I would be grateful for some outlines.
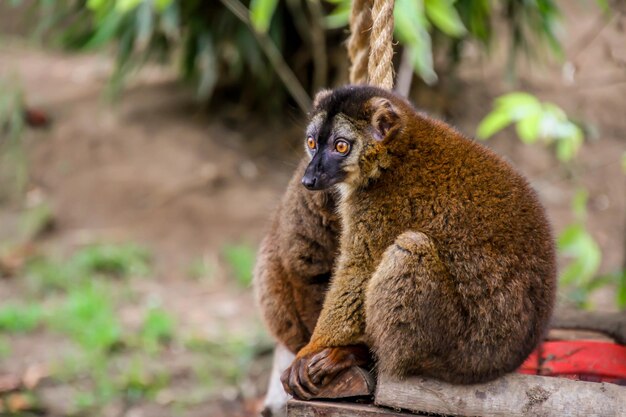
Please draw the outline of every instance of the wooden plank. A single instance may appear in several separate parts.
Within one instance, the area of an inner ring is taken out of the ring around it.
[[[375,399],[375,403],[393,408],[455,416],[521,416],[526,417],[537,416],[550,417],[554,416],[583,417],[593,416],[604,417],[626,417],[626,388],[613,384],[576,381],[562,378],[546,377],[530,375],[510,374],[489,383],[470,385],[453,385],[425,378],[412,378],[402,381],[385,378],[379,378]]]
[[[360,404],[336,402],[316,401],[303,401],[292,399],[287,404],[287,416],[290,417],[400,417],[415,416],[415,414],[408,414],[398,413],[384,408],[378,407],[368,404]]]

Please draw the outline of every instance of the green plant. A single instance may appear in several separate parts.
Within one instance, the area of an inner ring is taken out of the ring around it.
[[[554,104],[540,101],[531,94],[520,92],[514,92],[498,97],[495,101],[494,109],[482,120],[477,129],[477,137],[483,140],[487,139],[510,124],[515,124],[517,135],[524,143],[531,144],[541,140],[548,144],[555,144],[557,158],[562,161],[569,161],[575,156],[583,142],[584,136],[582,130],[576,124],[569,120],[565,112]]]
[[[99,244],[85,247],[79,251],[71,258],[70,263],[74,264],[76,268],[87,273],[100,273],[122,277],[137,276],[143,276],[149,273],[149,269],[148,265],[149,257],[148,251],[133,244],[120,244],[116,245],[108,244]]]
[[[128,401],[135,402],[144,398],[153,398],[162,389],[166,387],[169,381],[170,377],[166,372],[151,372],[147,371],[144,360],[138,356],[134,356],[128,365],[117,380],[116,384],[121,393]]]
[[[113,92],[119,90],[126,76],[149,60],[165,61],[179,56],[183,79],[194,83],[201,99],[207,99],[218,86],[244,92],[247,100],[262,103],[265,109],[282,102],[287,90],[303,108],[307,101],[305,90],[314,91],[327,85],[326,80],[342,63],[330,61],[325,48],[337,48],[345,36],[343,31],[348,19],[351,0],[224,0],[208,2],[197,0],[62,0],[55,2],[40,0],[35,4],[48,16],[41,22],[43,32],[52,27],[63,27],[61,43],[70,48],[93,49],[113,43],[117,46],[116,69],[112,79]],[[545,45],[558,54],[560,47],[554,32],[561,14],[553,0],[532,0],[521,2],[514,0],[397,0],[396,5],[396,37],[406,49],[416,73],[428,83],[436,82],[437,76],[433,61],[433,49],[444,50],[452,66],[459,61],[465,42],[477,40],[487,51],[493,38],[495,20],[505,20],[509,33],[511,57],[522,51],[530,53]]]
[[[241,244],[239,245],[228,245],[223,248],[223,255],[230,267],[237,283],[242,286],[250,286],[252,279],[252,270],[254,265],[255,255],[254,251],[250,246]]]
[[[187,348],[193,351],[202,352],[206,359],[201,366],[196,369],[196,378],[209,388],[222,385],[237,385],[245,375],[250,364],[256,354],[259,350],[260,342],[258,338],[248,336],[226,333],[215,340],[191,339],[186,342]]]
[[[174,318],[166,311],[158,307],[151,307],[146,313],[139,335],[143,349],[148,352],[153,353],[157,352],[162,344],[169,342],[173,339],[175,323]]]
[[[560,19],[560,12],[555,2],[551,0],[533,0],[522,2],[511,0],[490,1],[486,0],[397,0],[394,11],[395,21],[395,36],[405,48],[411,59],[415,72],[428,84],[436,83],[438,77],[434,66],[433,49],[447,50],[451,63],[455,64],[459,61],[464,47],[467,41],[476,40],[488,51],[494,36],[494,23],[497,18],[504,20],[507,24],[510,42],[510,62],[520,51],[529,55],[543,45],[547,45],[553,53],[560,55],[561,47],[555,34],[555,29]],[[345,26],[348,22],[351,0],[331,0],[336,6],[333,12],[325,18],[328,27],[337,28]]]
[[[148,252],[144,249],[132,244],[113,245],[109,244],[98,244],[84,247],[76,252],[66,261],[59,261],[46,258],[36,258],[29,262],[26,269],[26,274],[29,285],[35,292],[60,291],[66,291],[91,280],[94,274],[99,274],[123,278],[146,275],[150,272],[149,263],[150,258]]]
[[[41,307],[34,305],[22,305],[11,303],[0,307],[0,331],[5,332],[20,333],[29,332],[37,328],[41,324],[43,317],[43,313]]]
[[[54,329],[66,334],[88,352],[100,353],[109,351],[121,341],[122,329],[118,319],[107,287],[96,281],[91,281],[70,289],[67,294],[67,298],[61,306],[49,319],[49,325]]]
[[[162,347],[177,337],[174,318],[163,308],[149,303],[145,309],[143,321],[138,331],[131,332],[125,327],[118,309],[121,299],[119,295],[124,292],[124,281],[108,279],[112,276],[125,277],[147,272],[149,258],[146,252],[134,245],[111,245],[101,244],[81,248],[65,260],[53,260],[41,257],[31,262],[26,270],[41,288],[54,289],[54,292],[42,291],[36,301],[16,302],[0,306],[0,332],[28,332],[40,328],[53,332],[72,342],[71,352],[58,364],[52,368],[52,377],[81,388],[73,399],[74,405],[72,415],[90,415],[99,413],[105,405],[114,400],[134,402],[143,398],[151,398],[170,381],[166,370],[153,370],[146,367],[146,357],[160,354]],[[9,355],[11,345],[6,339],[0,339],[0,356]]]
[[[585,224],[587,213],[586,207],[588,196],[586,190],[579,190],[573,198],[572,209],[576,218],[575,222],[564,229],[558,238],[558,247],[560,254],[569,260],[567,266],[562,270],[559,281],[563,287],[568,290],[570,298],[579,304],[584,305],[587,301],[589,293],[595,289],[602,281],[595,280],[601,261],[601,252],[596,242],[587,230]]]

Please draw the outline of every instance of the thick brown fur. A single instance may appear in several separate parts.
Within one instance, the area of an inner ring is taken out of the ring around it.
[[[300,164],[261,247],[255,275],[256,292],[268,326],[277,339],[299,354],[282,379],[287,391],[301,398],[311,398],[327,380],[344,368],[365,363],[364,344],[374,352],[379,371],[397,376],[424,375],[455,383],[470,383],[490,380],[517,368],[541,339],[551,315],[556,285],[554,241],[543,209],[526,180],[491,151],[466,138],[448,125],[416,112],[408,102],[386,91],[370,87],[347,87],[318,96],[307,135],[314,135],[321,148],[336,131],[351,137],[352,151],[342,160],[337,202],[342,232],[337,252],[338,219],[333,212],[335,204],[330,191],[308,192],[298,182],[305,170],[306,161]],[[327,280],[335,262],[332,285]]]
[[[271,222],[269,231],[261,244],[254,273],[254,285],[257,298],[266,325],[275,338],[295,354],[309,341],[321,309],[328,286],[334,261],[338,251],[339,221],[333,198],[329,192],[311,193],[300,184],[300,180],[308,163],[308,157],[301,161]]]
[[[310,341],[299,352],[294,362],[281,378],[287,391],[302,398],[309,398],[339,369],[359,363],[358,355],[341,355],[338,351],[365,344],[375,353],[379,372],[396,376],[423,375],[454,383],[472,383],[490,380],[517,368],[542,338],[551,315],[556,289],[555,251],[552,233],[541,204],[525,179],[490,150],[463,136],[451,127],[419,113],[404,99],[377,88],[348,86],[318,98],[307,135],[316,139],[319,149],[312,150],[312,160],[305,174],[335,185],[333,178],[324,178],[324,164],[334,164],[335,153],[326,158],[319,152],[331,152],[332,139],[341,136],[351,141],[352,151],[340,161],[341,174],[336,174],[340,194],[338,209],[341,220],[340,252],[323,308]],[[284,288],[264,292],[266,315],[277,336],[285,326],[288,307],[276,307],[289,291]],[[266,239],[262,253],[267,258],[286,256],[293,248],[298,255],[318,256],[313,245],[306,247],[275,235],[273,240]],[[309,231],[298,223],[298,210],[289,210],[293,227]],[[263,270],[268,264],[260,264],[256,275],[285,273]],[[288,195],[301,200],[300,192],[290,188]],[[325,257],[323,271],[333,262]],[[266,312],[268,304],[280,314]],[[301,336],[294,347],[307,337]],[[293,286],[293,279],[283,281]]]

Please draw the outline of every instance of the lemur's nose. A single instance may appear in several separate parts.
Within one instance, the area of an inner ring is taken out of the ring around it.
[[[315,177],[312,177],[304,176],[301,181],[304,186],[309,189],[310,189],[314,188],[317,180]]]

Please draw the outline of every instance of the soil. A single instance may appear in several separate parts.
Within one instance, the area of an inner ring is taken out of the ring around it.
[[[286,117],[267,120],[245,109],[214,104],[208,111],[195,103],[192,92],[175,81],[176,75],[167,69],[148,67],[135,77],[119,101],[108,103],[102,97],[112,62],[104,54],[71,55],[35,46],[21,38],[5,37],[0,44],[0,76],[17,73],[29,106],[44,110],[53,118],[49,130],[28,130],[24,136],[30,168],[30,193],[46,200],[53,209],[56,229],[38,243],[47,252],[67,253],[88,242],[131,241],[148,247],[154,255],[155,278],[137,284],[136,291],[145,296],[156,297],[176,316],[182,328],[210,338],[217,325],[242,331],[258,327],[259,319],[249,290],[237,290],[220,254],[225,244],[244,242],[257,245],[301,152],[301,130],[306,120],[294,110]],[[554,102],[597,132],[584,145],[575,171],[590,193],[588,225],[603,251],[601,273],[618,270],[624,261],[626,206],[626,175],[621,171],[620,158],[626,150],[626,17],[617,15],[591,41],[585,41],[597,22],[597,12],[576,2],[567,8],[568,22],[564,53],[575,70],[574,82],[566,80],[562,64],[521,64],[517,87],[504,81],[504,59],[489,60],[473,52],[464,58],[459,80],[449,86],[447,99],[441,107],[438,94],[420,93],[415,102],[427,111],[436,112],[471,136],[497,96],[517,88]],[[510,160],[528,176],[546,206],[557,233],[573,220],[569,202],[575,190],[570,173],[560,168],[551,151],[541,146],[525,146],[510,128],[486,144]],[[263,370],[246,402],[231,393],[201,403],[186,415],[252,415],[262,390]],[[23,364],[45,362],[50,350],[63,349],[63,343],[46,334],[33,334],[18,340]],[[217,267],[216,278],[209,283],[190,279],[187,273],[190,263],[200,258],[210,259]],[[18,228],[19,206],[0,207],[0,241],[10,239]],[[150,402],[125,415],[169,415],[166,408]],[[0,301],[17,295],[16,283],[0,279]],[[611,309],[611,288],[597,298],[596,308]],[[0,361],[0,373],[19,365]],[[173,390],[185,388],[184,378],[174,380]]]

